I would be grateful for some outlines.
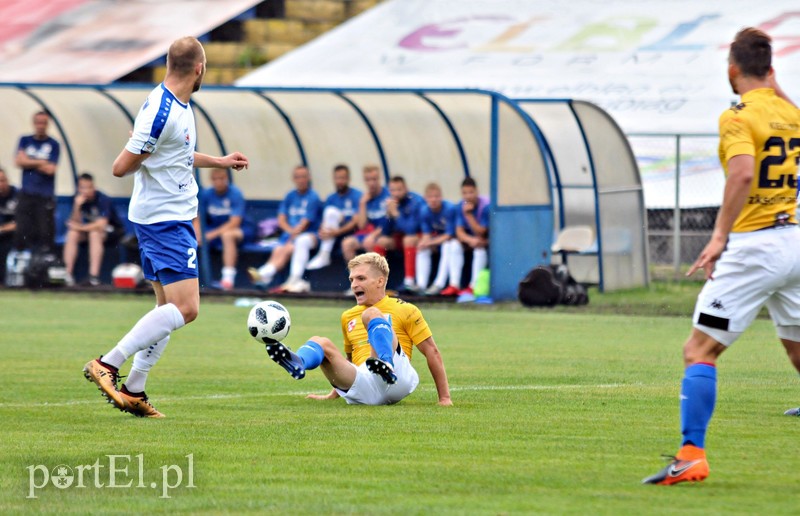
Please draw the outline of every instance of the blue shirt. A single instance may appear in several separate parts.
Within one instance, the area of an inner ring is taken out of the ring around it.
[[[479,195],[477,206],[473,210],[473,214],[480,225],[488,229],[489,225],[489,218],[490,204],[488,198]],[[463,209],[464,201],[462,200],[459,204],[457,210],[457,226],[463,228],[470,235],[474,235],[464,216]]]
[[[99,218],[106,218],[111,229],[122,227],[123,225],[117,216],[116,211],[114,210],[112,201],[110,197],[96,189],[94,199],[83,203],[80,207],[81,218],[83,223],[90,223],[94,222]]]
[[[451,236],[455,236],[455,227],[458,214],[456,205],[450,202],[445,200],[438,212],[433,212],[427,204],[423,206],[420,212],[421,228],[422,233],[426,234],[439,235],[446,234]]]
[[[307,219],[311,224],[304,230],[307,232],[316,231],[319,227],[321,220],[322,203],[318,195],[313,189],[309,189],[302,195],[296,190],[289,192],[280,204],[278,213],[284,215],[287,219],[288,224],[293,227],[300,223],[302,219]]]
[[[377,196],[367,201],[366,206],[367,223],[373,225],[375,229],[380,228],[385,229],[388,224],[388,218],[386,212],[386,202],[390,196],[388,189],[385,186]]]
[[[343,195],[336,192],[333,193],[328,196],[325,202],[325,207],[331,206],[340,210],[344,217],[341,224],[346,224],[352,220],[353,216],[357,213],[362,192],[353,188],[349,188]]]
[[[55,164],[58,163],[60,152],[60,144],[50,136],[40,141],[32,135],[21,137],[18,146],[18,151],[21,150],[30,158],[35,159],[43,159]],[[25,168],[22,174],[22,185],[21,190],[23,193],[45,197],[54,197],[55,183],[55,179],[54,175],[47,175],[35,169],[29,169]]]
[[[221,226],[229,221],[231,217],[237,216],[242,218],[242,227],[244,223],[246,203],[243,195],[240,189],[234,185],[229,185],[227,191],[220,196],[213,187],[204,189],[201,194],[201,198],[202,212],[204,217],[205,231],[212,230]]]
[[[421,229],[420,220],[420,212],[422,208],[426,204],[424,200],[420,195],[413,192],[408,192],[406,196],[398,204],[398,216],[390,220],[383,233],[389,234],[395,232],[406,234],[406,235],[419,233]]]

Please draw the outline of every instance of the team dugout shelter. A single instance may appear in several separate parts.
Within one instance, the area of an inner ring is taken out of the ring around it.
[[[405,177],[410,190],[422,192],[428,182],[439,182],[447,200],[460,201],[460,183],[466,176],[476,179],[480,193],[491,197],[490,248],[491,295],[495,300],[516,299],[518,283],[531,268],[566,258],[573,276],[581,282],[596,284],[604,291],[643,286],[649,282],[645,214],[640,174],[626,138],[614,120],[597,105],[577,100],[512,99],[491,91],[460,89],[342,89],[205,87],[192,98],[197,128],[197,151],[223,155],[238,149],[250,158],[251,169],[230,174],[256,214],[269,213],[292,188],[291,169],[301,163],[310,168],[314,187],[323,198],[333,190],[331,169],[340,162],[351,167],[352,186],[363,190],[361,167],[372,162],[381,166],[386,179],[397,174]],[[63,144],[55,190],[61,203],[74,196],[77,176],[86,170],[94,174],[98,189],[124,203],[132,193],[133,177],[114,178],[110,166],[127,141],[135,116],[153,85],[62,85],[4,84],[0,86],[0,125],[9,157],[15,152],[18,136],[31,133],[31,116],[42,109],[52,114],[51,135]],[[589,226],[594,237],[592,245],[553,257],[552,244],[565,227]],[[12,182],[19,185],[19,170],[6,163]],[[201,188],[210,184],[205,170],[195,175]],[[207,266],[200,276],[209,282]]]

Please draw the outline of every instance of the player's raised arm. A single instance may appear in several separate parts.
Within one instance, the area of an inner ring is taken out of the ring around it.
[[[447,406],[452,405],[446,371],[439,351],[432,336],[419,343],[416,348],[425,356],[429,370],[436,386],[440,405]]]
[[[194,152],[194,166],[197,168],[232,168],[235,170],[240,170],[248,168],[249,164],[249,161],[245,155],[238,151],[221,157],[212,156],[198,152]]]

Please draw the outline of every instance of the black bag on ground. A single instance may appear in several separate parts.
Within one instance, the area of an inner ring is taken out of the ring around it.
[[[42,253],[41,252],[32,254],[32,255],[25,274],[25,285],[30,288],[38,288],[56,285],[64,285],[66,278],[66,270],[64,264],[55,254],[47,252]]]
[[[588,295],[585,287],[572,278],[565,265],[550,265],[548,266],[539,266],[531,270],[519,284],[518,291],[518,297],[523,306],[553,306],[557,304],[578,305],[588,304]]]

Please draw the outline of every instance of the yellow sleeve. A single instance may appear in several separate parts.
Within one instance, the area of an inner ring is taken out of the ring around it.
[[[748,122],[741,112],[735,112],[734,109],[729,109],[720,116],[719,123],[720,145],[724,166],[733,157],[739,155],[745,155],[756,156],[756,151]]]
[[[409,311],[407,313],[404,319],[404,328],[414,345],[417,345],[430,337],[432,333],[420,310],[414,305],[408,304]]]
[[[348,337],[348,334],[346,326],[347,324],[346,312],[344,312],[341,317],[341,327],[343,338],[344,345],[344,349],[346,354],[352,354],[353,346]]]

